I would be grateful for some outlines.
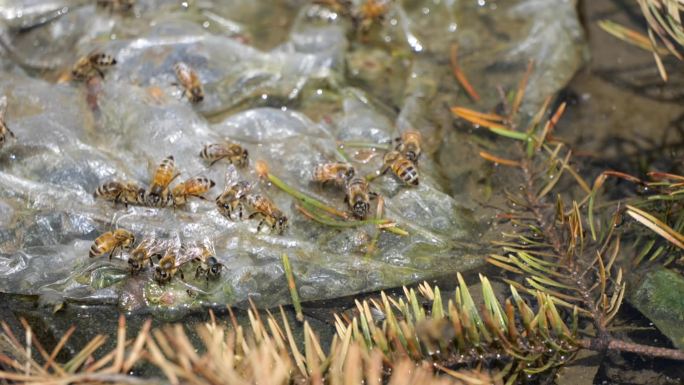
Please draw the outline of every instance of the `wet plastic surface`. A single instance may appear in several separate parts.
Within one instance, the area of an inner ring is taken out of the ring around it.
[[[581,62],[581,34],[572,5],[560,0],[550,13],[547,1],[517,1],[497,9],[445,2],[411,2],[391,8],[383,26],[372,29],[363,45],[347,23],[319,6],[291,5],[291,33],[274,31],[263,38],[249,27],[249,20],[230,21],[231,12],[258,16],[260,7],[246,1],[227,6],[207,2],[185,8],[163,2],[140,1],[133,15],[123,16],[87,6],[74,7],[62,17],[20,33],[15,20],[0,11],[13,46],[33,61],[72,63],[73,57],[97,50],[113,55],[117,61],[102,81],[54,83],[59,74],[43,76],[16,65],[6,55],[0,79],[0,92],[8,97],[7,123],[18,137],[0,149],[0,292],[39,295],[48,304],[68,300],[91,303],[114,303],[127,310],[151,307],[178,307],[241,302],[250,296],[265,306],[289,301],[280,256],[286,251],[292,261],[301,297],[305,300],[324,299],[396,286],[481,265],[480,242],[486,229],[467,191],[447,191],[441,167],[432,156],[449,124],[445,103],[452,102],[448,61],[449,44],[457,40],[462,47],[464,68],[475,74],[480,67],[487,70],[471,79],[493,101],[497,82],[512,83],[529,58],[543,58],[533,76],[530,109],[548,93],[562,86]],[[380,168],[383,150],[351,147],[338,148],[339,142],[378,143],[380,149],[409,127],[421,131],[427,146],[419,165],[420,186],[407,188],[389,174],[375,179],[370,187],[385,199],[385,216],[410,233],[405,237],[382,231],[374,254],[364,255],[377,229],[372,225],[342,229],[314,223],[298,211],[293,198],[259,178],[253,167],[257,159],[267,162],[271,172],[293,187],[345,211],[344,192],[309,182],[314,165],[348,157],[362,175]],[[165,287],[153,283],[151,270],[131,276],[125,259],[88,258],[88,251],[96,236],[118,227],[133,231],[139,239],[150,237],[177,239],[179,243],[211,242],[224,269],[219,281],[196,279],[192,270]],[[185,208],[120,207],[91,197],[98,185],[112,179],[131,180],[148,185],[155,165],[172,154],[181,172],[180,180],[203,174],[218,183],[204,201],[193,198]],[[256,233],[257,220],[231,221],[219,214],[212,198],[237,179],[249,180],[290,218],[285,234]],[[198,155],[203,146],[227,137],[248,149],[251,164],[239,170],[222,161],[210,167]],[[194,106],[183,98],[172,69],[181,60],[196,69],[205,86],[205,100]],[[550,41],[542,25],[560,37]],[[274,12],[262,4],[265,19]],[[492,24],[503,31],[487,31]]]

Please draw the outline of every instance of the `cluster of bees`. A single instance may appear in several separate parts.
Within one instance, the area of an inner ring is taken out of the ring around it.
[[[78,59],[71,69],[71,75],[75,80],[86,81],[95,77],[104,78],[107,69],[117,64],[116,59],[111,55],[95,51]],[[178,82],[172,84],[180,87],[183,91],[182,95],[188,99],[192,104],[201,102],[204,98],[204,92],[202,83],[196,71],[187,64],[183,62],[177,62],[174,66],[174,72]]]
[[[128,181],[123,182],[115,180],[106,182],[95,190],[93,197],[127,205],[131,204],[144,205],[155,207],[162,207],[172,204],[174,208],[185,205],[190,197],[196,197],[200,199],[206,199],[203,195],[214,186],[215,182],[203,176],[192,177],[172,188],[170,186],[171,182],[181,174],[176,167],[174,157],[169,155],[157,166],[148,189],[144,188],[136,182]]]
[[[149,266],[154,268],[154,280],[160,284],[168,283],[177,274],[184,280],[183,267],[189,263],[197,263],[195,278],[204,277],[208,280],[219,277],[223,266],[215,257],[211,248],[205,245],[175,246],[168,241],[144,239],[134,248],[135,236],[128,230],[118,229],[101,235],[92,244],[89,254],[91,258],[109,254],[110,260],[116,252],[128,251],[128,262],[131,272],[137,273]],[[173,156],[168,156],[159,163],[147,188],[136,182],[111,180],[98,187],[94,193],[94,197],[127,206],[131,204],[158,207],[165,207],[171,205],[175,208],[185,205],[191,197],[206,200],[205,194],[215,186],[215,182],[203,176],[192,177],[172,187],[172,182],[181,174],[177,168]],[[258,218],[257,233],[265,226],[281,235],[289,220],[268,196],[255,190],[255,186],[249,182],[242,180],[227,186],[215,200],[219,213],[230,220],[238,220]],[[360,219],[366,218],[370,211],[370,201],[378,195],[370,190],[369,179],[358,175],[353,166],[347,163],[327,163],[317,165],[313,171],[313,181],[324,184],[331,183],[345,191],[345,201],[353,215]],[[421,153],[421,135],[415,131],[405,131],[398,140],[397,146],[383,156],[383,165],[377,175],[390,172],[406,185],[415,186],[419,183],[417,163]],[[348,0],[316,0],[313,2],[328,7],[340,14],[351,18],[358,31],[367,31],[374,23],[382,21],[389,8],[390,1],[367,0],[356,7]],[[104,78],[106,70],[117,63],[115,57],[99,52],[93,52],[77,60],[70,72],[75,80],[88,80],[94,77]],[[238,167],[248,164],[248,152],[238,144],[227,141],[204,146],[199,156],[212,165],[224,159]],[[191,67],[181,61],[174,65],[174,72],[185,97],[192,103],[200,103],[204,98],[204,91],[199,76]],[[116,10],[130,10],[134,0],[100,0],[98,4]],[[4,133],[12,134],[4,124],[0,116],[0,146],[4,140]],[[154,265],[155,258],[159,263]]]
[[[177,167],[173,156],[168,156],[161,161],[154,171],[149,187],[146,189],[136,182],[112,180],[101,185],[94,191],[94,197],[127,206],[131,204],[158,207],[163,207],[170,204],[175,208],[185,205],[190,197],[194,197],[205,200],[204,194],[215,186],[215,182],[207,177],[201,176],[192,177],[171,188],[171,183],[181,174]],[[248,152],[238,144],[227,141],[205,145],[200,153],[200,157],[212,165],[220,160],[225,159],[237,166],[242,166],[247,163]]]
[[[208,200],[204,195],[215,186],[215,182],[203,176],[192,177],[174,187],[170,186],[173,180],[180,175],[175,163],[173,156],[168,156],[157,166],[150,184],[147,189],[136,182],[112,180],[101,185],[94,191],[94,197],[127,206],[131,204],[155,207],[164,207],[170,204],[175,208],[185,205],[190,197]],[[261,219],[257,227],[258,233],[266,223],[274,231],[281,234],[287,224],[287,217],[276,206],[273,201],[263,194],[255,192],[251,183],[244,181],[240,181],[227,187],[215,200],[218,210],[222,215],[231,220],[247,218],[251,219],[257,217]],[[245,166],[248,162],[248,151],[238,144],[227,141],[205,145],[199,154],[201,158],[208,162],[210,166],[223,159],[238,167]],[[242,214],[248,210],[250,215]]]
[[[345,192],[345,200],[354,216],[360,219],[365,219],[370,211],[370,200],[376,197],[377,193],[370,191],[368,179],[357,175],[355,169],[351,164],[335,162],[317,165],[313,171],[313,181],[325,184],[332,183],[336,186],[344,188]],[[380,176],[390,171],[401,181],[408,186],[417,186],[419,182],[417,163],[421,153],[421,136],[419,132],[411,130],[407,130],[397,139],[398,143],[395,149],[387,152],[383,158],[383,165],[379,172]]]
[[[158,240],[154,238],[145,238],[137,246],[133,247],[137,237],[131,232],[124,229],[117,229],[113,231],[106,232],[97,237],[91,246],[89,253],[90,259],[108,254],[110,261],[116,253],[128,252],[127,262],[132,273],[136,274],[144,270],[147,266],[154,267],[153,277],[155,281],[162,285],[169,282],[177,275],[184,280],[183,268],[188,264],[196,264],[195,279],[204,278],[208,281],[217,279],[220,275],[224,265],[218,262],[210,245],[204,244],[176,245],[170,240]],[[154,265],[155,258],[159,263]]]

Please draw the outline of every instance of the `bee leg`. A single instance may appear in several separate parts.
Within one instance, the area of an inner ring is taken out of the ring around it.
[[[104,79],[105,75],[103,71],[100,69],[96,67],[95,66],[95,70],[102,79]]]
[[[259,223],[257,227],[257,233],[259,233],[264,223],[264,222],[263,218]]]
[[[114,247],[116,248],[113,248],[110,252],[108,257],[111,262],[113,255],[113,254],[118,248],[119,247]]]
[[[377,192],[369,191],[368,194],[370,199],[375,199],[380,195]]]
[[[180,276],[181,280],[185,280],[184,274],[182,270],[179,269],[178,272]]]
[[[216,163],[221,160],[225,159],[228,156],[223,156],[221,157],[220,157],[216,159],[211,162],[210,161],[209,167],[213,166]]]

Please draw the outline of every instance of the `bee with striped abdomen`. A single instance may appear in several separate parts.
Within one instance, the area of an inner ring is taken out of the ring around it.
[[[127,207],[130,204],[136,204],[141,205],[145,203],[145,189],[136,183],[134,182],[130,182],[108,181],[98,187],[93,194],[95,198],[101,199],[114,202],[115,204],[122,203]]]
[[[205,145],[200,153],[200,157],[205,160],[210,162],[210,166],[223,159],[225,159],[237,167],[245,166],[248,162],[248,151],[238,144],[228,141],[223,141],[225,142]]]
[[[159,164],[155,171],[145,200],[147,204],[157,207],[167,205],[170,195],[168,187],[173,180],[180,175],[175,165],[175,161],[173,156],[168,156]]]
[[[207,199],[202,195],[215,186],[215,182],[212,180],[205,177],[193,177],[175,186],[170,193],[174,208],[185,204],[188,198],[192,196],[205,200]]]
[[[136,273],[145,268],[146,264],[154,266],[153,258],[161,259],[166,245],[164,242],[150,238],[145,238],[130,252],[128,263],[132,273]]]
[[[105,232],[95,239],[90,249],[89,254],[90,259],[91,258],[99,256],[109,252],[109,259],[111,259],[115,251],[119,249],[127,249],[135,242],[135,238],[134,234],[127,230],[123,229],[118,229],[112,232]]]
[[[243,198],[246,206],[252,211],[248,218],[260,217],[261,219],[257,227],[257,232],[259,232],[264,224],[266,224],[270,227],[272,231],[276,231],[278,234],[282,234],[287,224],[287,218],[275,205],[268,197],[260,194],[248,194]]]
[[[333,162],[331,163],[325,163],[315,166],[312,174],[314,182],[318,182],[324,184],[331,182],[339,186],[344,186],[355,174],[355,170],[352,165],[347,163]]]
[[[94,76],[98,75],[102,78],[104,78],[104,70],[116,64],[117,62],[115,58],[105,53],[94,52],[80,58],[74,65],[71,72],[74,79],[81,80],[86,80]]]
[[[239,220],[242,220],[244,207],[243,201],[247,194],[251,189],[251,184],[245,181],[241,181],[234,184],[228,188],[216,198],[216,202],[218,210],[221,214],[229,219],[233,220],[233,213],[237,212]]]
[[[184,279],[183,273],[180,268],[182,264],[180,264],[177,260],[178,253],[173,248],[168,248],[156,267],[153,276],[154,280],[161,285],[168,283],[177,274],[181,275],[181,279]]]
[[[211,280],[215,280],[219,278],[224,265],[217,260],[215,256],[210,256],[205,260],[200,262],[200,265],[197,267],[195,275],[196,278],[203,276],[205,277],[207,281]]]
[[[195,278],[205,277],[207,281],[217,279],[220,275],[224,265],[218,262],[215,256],[213,249],[210,245],[205,244],[199,245],[192,246],[186,249],[186,254],[194,261],[199,263],[195,272]]]
[[[196,71],[184,62],[179,62],[174,65],[174,70],[180,86],[183,88],[183,95],[192,103],[200,103],[204,98],[204,93],[201,81]]]
[[[407,159],[412,162],[416,165],[418,164],[418,160],[421,155],[422,136],[421,136],[420,132],[412,130],[407,130],[401,134],[401,138],[398,138],[398,143],[395,149],[400,152]]]
[[[387,12],[389,11],[391,0],[365,0],[355,11],[353,15],[353,20],[357,30],[362,35],[367,33],[372,28],[373,24],[382,23],[385,19]]]
[[[418,172],[414,164],[398,151],[394,150],[387,153],[384,157],[384,164],[381,173],[383,174],[390,170],[400,180],[406,184],[412,186],[417,186],[419,183]]]
[[[362,177],[356,177],[347,182],[346,189],[345,202],[347,202],[354,216],[360,219],[365,219],[370,211],[370,200],[376,196],[376,194],[369,191],[369,185],[367,180]]]

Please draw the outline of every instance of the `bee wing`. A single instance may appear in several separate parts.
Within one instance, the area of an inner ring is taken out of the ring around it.
[[[236,183],[240,180],[240,176],[238,172],[236,167],[232,164],[230,164],[227,169],[226,171],[224,180],[226,188],[228,188]]]
[[[176,259],[176,267],[180,267],[190,262],[194,261],[199,250],[195,245],[192,249],[186,249],[178,252]]]
[[[209,238],[205,238],[203,242],[203,245],[206,250],[211,254],[209,255],[215,256],[216,254],[214,244]]]

